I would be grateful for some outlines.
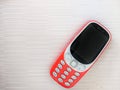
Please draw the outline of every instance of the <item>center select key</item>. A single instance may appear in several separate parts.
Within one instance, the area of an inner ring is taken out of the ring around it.
[[[73,61],[72,60],[70,64],[72,67],[76,67],[77,66],[77,62],[74,60]]]

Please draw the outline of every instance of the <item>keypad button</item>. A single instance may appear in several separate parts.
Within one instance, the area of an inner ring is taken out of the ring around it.
[[[72,67],[76,67],[77,66],[77,62],[73,60],[70,64]]]
[[[63,81],[63,79],[62,78],[58,78],[58,81],[62,83]]]
[[[70,74],[66,71],[64,71],[65,76],[66,75],[68,75]]]
[[[69,72],[73,71],[72,70],[72,69],[68,67],[67,70]]]
[[[86,67],[85,65],[77,65],[76,69],[77,67],[77,70],[82,71],[83,71],[87,68]]]
[[[80,76],[80,73],[76,72],[75,73],[76,76]]]
[[[67,60],[71,60],[72,58],[70,54],[68,53],[65,54],[65,59]]]
[[[72,83],[74,81],[71,79],[69,79],[68,82]]]
[[[57,73],[55,72],[53,72],[53,76],[56,77],[57,77]]]
[[[66,77],[63,73],[61,76],[61,78],[66,79]]]
[[[72,76],[71,78],[75,80],[76,78],[76,76]]]
[[[86,66],[84,64],[81,68],[82,71],[86,69]]]
[[[70,86],[70,83],[69,82],[65,82],[66,87],[67,86]]]
[[[58,74],[60,72],[59,68],[56,68],[55,70]]]
[[[62,59],[61,61],[61,64],[64,65],[65,65],[65,63]]]
[[[58,64],[58,66],[61,70],[62,69],[62,65],[60,64]]]

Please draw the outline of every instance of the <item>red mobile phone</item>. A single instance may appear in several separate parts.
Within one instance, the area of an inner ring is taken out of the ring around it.
[[[74,86],[84,75],[93,65],[96,61],[107,46],[109,43],[111,39],[111,35],[109,31],[102,25],[99,22],[95,21],[89,21],[80,29],[76,36],[72,38],[72,39],[68,45],[63,51],[57,59],[55,63],[53,65],[50,71],[50,74],[53,79],[62,86],[66,88],[70,88]]]

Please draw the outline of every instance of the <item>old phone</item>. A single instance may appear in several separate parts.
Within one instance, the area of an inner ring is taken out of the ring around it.
[[[104,50],[108,45],[111,39],[111,35],[107,28],[103,26],[103,25],[96,21],[92,20],[92,21],[87,22],[72,39],[70,42],[57,59],[53,65],[50,71],[50,74],[53,79],[62,86],[66,88],[70,88],[74,86],[84,75],[91,67],[96,61]]]

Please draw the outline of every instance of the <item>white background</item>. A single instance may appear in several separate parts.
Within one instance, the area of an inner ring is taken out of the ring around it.
[[[99,59],[98,61],[88,73],[77,83],[75,87],[71,88],[71,90],[120,90],[120,0],[0,0],[0,90],[66,90],[51,79],[49,75],[49,71],[51,66],[63,48],[75,32],[88,20],[94,19],[100,22],[108,28],[112,34],[112,41],[109,47],[105,52]]]

